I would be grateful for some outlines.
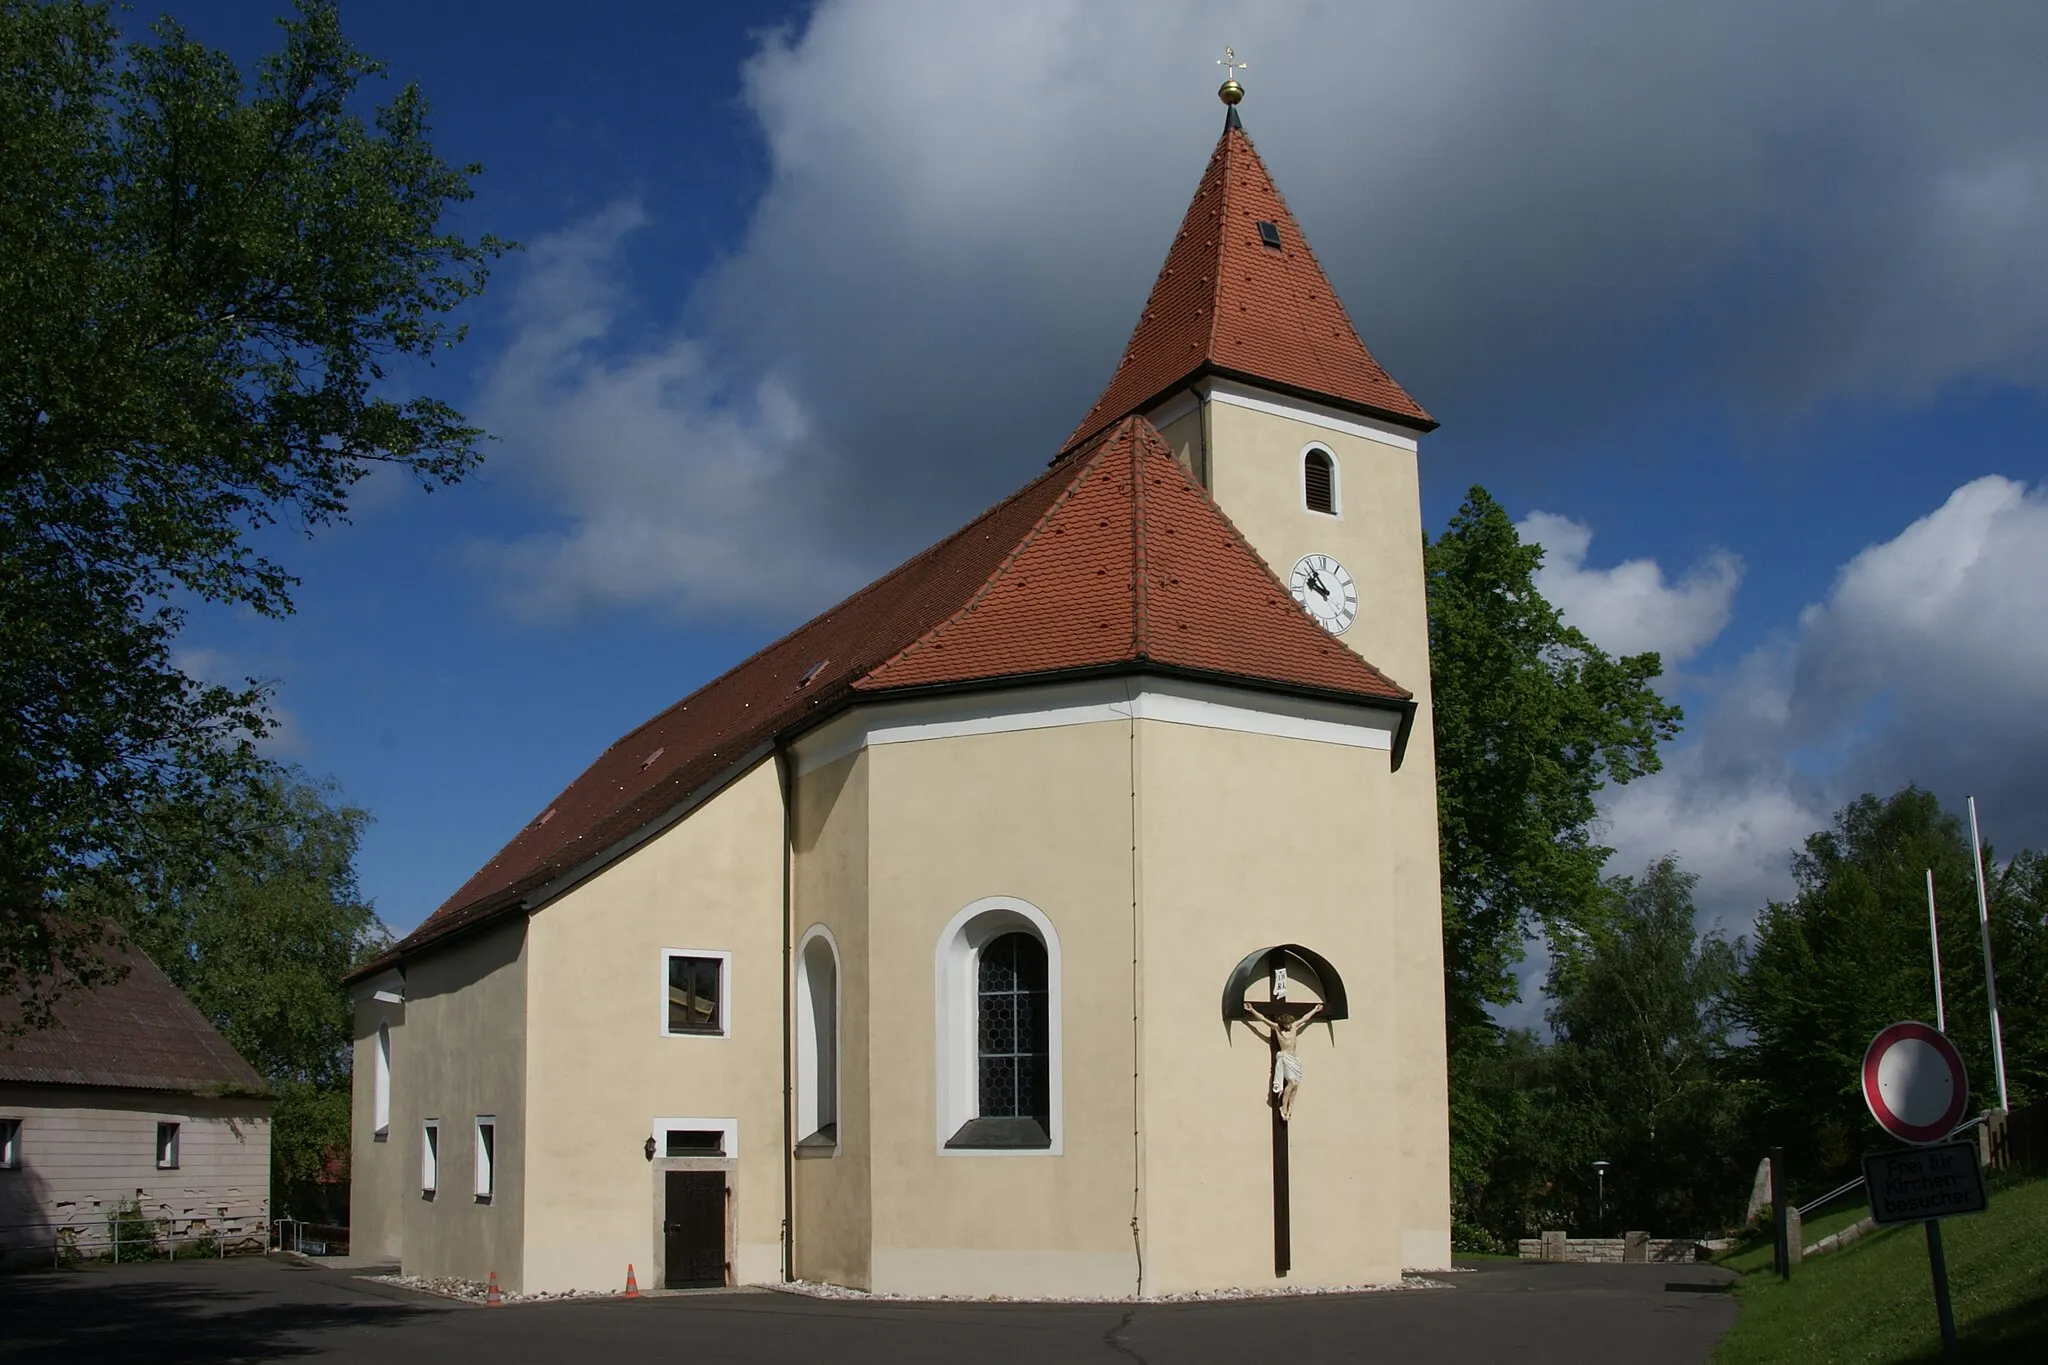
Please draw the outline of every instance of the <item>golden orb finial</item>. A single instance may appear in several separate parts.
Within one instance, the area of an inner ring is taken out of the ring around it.
[[[1236,106],[1244,97],[1244,88],[1236,78],[1236,71],[1248,69],[1248,63],[1239,61],[1235,58],[1234,47],[1226,47],[1225,58],[1216,63],[1226,67],[1226,81],[1218,88],[1219,99],[1228,106]]]

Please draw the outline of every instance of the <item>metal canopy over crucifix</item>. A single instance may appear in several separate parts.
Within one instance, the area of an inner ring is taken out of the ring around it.
[[[1231,974],[1223,990],[1222,1011],[1225,1023],[1241,1022],[1268,1041],[1273,1061],[1268,1098],[1271,1114],[1272,1138],[1275,1276],[1284,1278],[1291,1269],[1291,1217],[1287,1139],[1303,1071],[1296,1049],[1300,1034],[1314,1022],[1332,1023],[1348,1017],[1348,1003],[1341,978],[1325,957],[1299,945],[1284,943],[1248,954]],[[1247,998],[1262,981],[1267,987],[1267,1000]]]

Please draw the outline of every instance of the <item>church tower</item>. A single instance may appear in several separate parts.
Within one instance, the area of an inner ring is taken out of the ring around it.
[[[1242,125],[1235,102],[1243,93],[1234,81],[1225,86],[1226,124],[1113,377],[1063,448],[1069,454],[1126,415],[1145,415],[1302,605],[1336,637],[1417,692],[1426,717],[1429,675],[1417,461],[1418,440],[1438,425],[1368,351]],[[1418,727],[1427,769],[1427,723]]]

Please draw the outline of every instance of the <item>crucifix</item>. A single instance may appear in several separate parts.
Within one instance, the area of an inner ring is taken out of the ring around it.
[[[1273,1059],[1268,1099],[1271,1114],[1274,1226],[1274,1261],[1276,1278],[1287,1276],[1291,1267],[1291,1201],[1289,1183],[1288,1131],[1304,1072],[1296,1050],[1300,1034],[1325,1007],[1321,1004],[1288,1001],[1288,973],[1284,948],[1266,953],[1265,967],[1270,979],[1270,1000],[1262,1004],[1247,1000],[1242,1003],[1246,1026],[1269,1041]]]

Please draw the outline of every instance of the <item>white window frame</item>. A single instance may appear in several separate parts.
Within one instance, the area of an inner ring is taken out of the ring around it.
[[[389,1020],[380,1018],[373,1042],[373,1137],[380,1140],[388,1137],[390,1122],[392,1083],[391,1052]]]
[[[1327,516],[1341,520],[1344,512],[1342,465],[1337,453],[1326,441],[1312,441],[1302,447],[1297,458],[1298,502],[1303,511],[1309,514]],[[1320,451],[1329,459],[1331,467],[1331,496],[1332,510],[1326,513],[1310,507],[1307,500],[1306,467],[1310,452]]]
[[[421,1176],[421,1187],[423,1195],[437,1194],[439,1160],[438,1147],[440,1124],[439,1118],[429,1118],[422,1121]]]
[[[660,953],[660,971],[658,1000],[659,1012],[658,1024],[660,1036],[667,1038],[723,1039],[730,1036],[732,1012],[732,953],[727,950],[664,947]],[[715,959],[719,962],[719,988],[717,1028],[709,1032],[686,1031],[674,1032],[669,1029],[669,962],[676,957]]]
[[[934,954],[935,1020],[935,1150],[941,1157],[1057,1157],[1064,1151],[1062,973],[1060,940],[1049,918],[1037,906],[1016,897],[994,896],[978,900],[958,910],[939,935]],[[1049,1077],[1048,1146],[1031,1148],[953,1148],[946,1144],[979,1111],[977,962],[982,946],[1000,935],[1021,930],[1039,938],[1047,953]]]
[[[654,1118],[650,1134],[656,1142],[654,1161],[672,1160],[666,1156],[666,1137],[670,1130],[703,1131],[718,1131],[721,1135],[721,1154],[720,1158],[694,1157],[682,1159],[714,1159],[737,1160],[739,1152],[738,1121],[735,1116],[671,1116]]]
[[[157,1170],[179,1170],[181,1163],[180,1156],[182,1123],[173,1121],[158,1121],[156,1126],[155,1163]]]
[[[10,1170],[19,1169],[21,1164],[21,1138],[25,1123],[24,1119],[17,1117],[0,1117],[0,1170]]]
[[[800,1141],[815,1135],[827,1125],[837,1125],[840,1109],[842,989],[843,976],[836,938],[827,926],[817,923],[802,936],[796,954],[797,981],[795,990],[797,1046],[796,1138]],[[830,963],[830,1018],[819,1020],[811,954],[813,944],[822,944]]]
[[[497,1121],[495,1115],[478,1115],[475,1119],[475,1157],[473,1187],[476,1203],[491,1203],[494,1195],[495,1159]]]

